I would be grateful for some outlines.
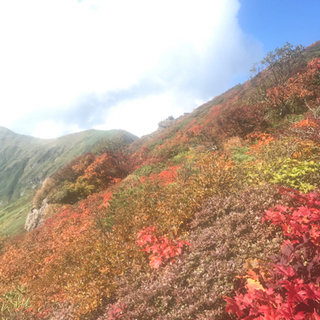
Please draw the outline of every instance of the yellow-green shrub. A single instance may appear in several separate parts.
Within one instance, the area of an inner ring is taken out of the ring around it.
[[[271,182],[277,184],[295,188],[299,190],[304,193],[306,193],[317,188],[317,185],[312,185],[312,183],[317,184],[320,180],[320,162],[316,163],[313,161],[301,161],[294,159],[287,158],[283,159],[279,159],[277,167],[275,163],[268,166],[265,170],[266,174],[271,174]]]
[[[263,145],[256,153],[250,152],[251,155],[255,156],[258,160],[242,163],[238,163],[236,171],[238,175],[244,179],[244,183],[248,185],[252,184],[259,185],[266,182],[299,189],[302,192],[307,192],[314,189],[319,186],[320,176],[320,164],[317,158],[319,149],[318,145],[311,141],[304,141],[290,137],[281,139],[270,142],[268,145]]]

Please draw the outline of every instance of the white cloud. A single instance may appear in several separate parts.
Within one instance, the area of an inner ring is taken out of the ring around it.
[[[58,137],[68,133],[69,132],[76,132],[80,131],[79,127],[75,126],[71,126],[67,127],[64,124],[55,122],[56,121],[49,120],[47,121],[39,122],[37,123],[35,128],[31,135],[35,137],[46,139],[50,139],[53,137]]]
[[[96,126],[95,129],[105,130],[116,129],[124,129],[138,136],[141,136],[154,131],[158,128],[157,123],[171,115],[177,117],[184,113],[185,109],[181,106],[177,108],[177,103],[175,93],[167,92],[162,94],[149,96],[145,98],[141,98],[123,101],[110,109],[105,116],[105,124],[103,125]]]
[[[148,101],[153,100],[153,106],[161,105],[163,110],[170,109],[169,115],[192,107],[196,100],[205,100],[228,88],[230,78],[249,69],[251,65],[261,54],[261,46],[257,42],[248,40],[241,30],[237,22],[237,13],[240,7],[238,0],[158,1],[138,0],[134,1],[126,0],[109,1],[101,0],[84,0],[80,2],[75,0],[12,0],[0,2],[0,91],[0,106],[7,111],[1,119],[0,125],[16,128],[18,122],[20,133],[35,133],[40,136],[49,136],[45,125],[33,123],[24,123],[23,119],[49,110],[50,117],[56,113],[56,118],[45,119],[40,121],[57,122],[51,133],[64,132],[78,127],[76,123],[64,123],[63,119],[58,119],[58,114],[74,106],[81,96],[94,93],[101,96],[110,93],[127,90],[146,80],[158,84],[162,91],[157,94],[145,92],[144,96],[131,101],[117,101],[116,105],[101,106],[101,113],[105,113],[104,108],[112,108],[106,121],[106,127],[113,122],[119,123],[119,128],[140,132],[142,119],[138,112],[127,111],[131,108],[148,105]],[[115,108],[131,113],[137,129],[120,121]],[[154,124],[144,130],[151,128],[162,119],[156,119],[156,115],[163,117],[157,110],[153,109],[153,113],[144,112],[152,118],[143,120]],[[155,103],[156,95],[161,103]],[[192,100],[186,103],[185,96]],[[167,102],[170,107],[162,105]]]
[[[62,134],[63,130],[63,128],[61,124],[56,123],[52,121],[45,121],[43,122],[37,123],[34,131],[32,134],[32,136],[36,137],[40,137],[44,139],[49,139],[54,136],[58,136]]]

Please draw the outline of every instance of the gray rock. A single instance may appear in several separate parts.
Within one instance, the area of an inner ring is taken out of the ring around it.
[[[173,116],[169,116],[168,118],[164,120],[159,122],[158,125],[158,131],[159,129],[161,130],[165,129],[171,126],[177,122],[177,121]]]
[[[47,198],[45,198],[42,203],[41,207],[39,209],[33,208],[28,214],[26,219],[25,228],[29,232],[38,227],[42,225],[43,221],[43,216],[46,209],[48,207]]]

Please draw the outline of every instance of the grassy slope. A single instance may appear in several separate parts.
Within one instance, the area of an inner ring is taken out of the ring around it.
[[[12,234],[16,234],[17,232],[21,233],[25,233],[24,226],[28,212],[32,209],[32,203],[33,193],[30,192],[25,195],[17,200],[12,202],[4,207],[0,211],[0,234],[8,235]]]

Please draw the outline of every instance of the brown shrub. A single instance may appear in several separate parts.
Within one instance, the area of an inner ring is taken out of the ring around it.
[[[51,217],[56,213],[59,206],[60,205],[54,204],[49,204],[45,210],[43,214],[43,219],[45,219],[45,220]]]
[[[229,150],[234,148],[241,147],[243,146],[244,142],[240,137],[236,136],[233,137],[229,139],[223,144],[223,148],[225,151],[229,151]]]
[[[33,199],[33,207],[39,209],[41,206],[43,201],[49,194],[51,190],[55,187],[56,187],[57,183],[54,179],[50,178],[46,178],[41,187],[36,193]]]

